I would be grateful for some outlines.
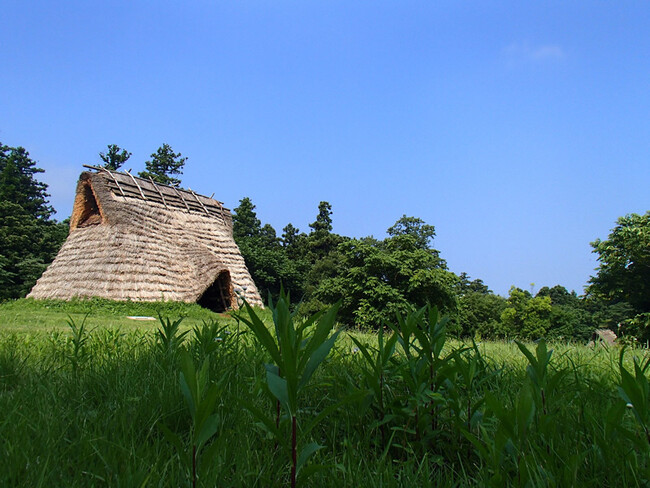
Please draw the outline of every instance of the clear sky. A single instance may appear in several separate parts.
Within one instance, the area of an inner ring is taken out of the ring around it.
[[[188,157],[182,185],[220,200],[233,209],[245,195],[251,198],[262,221],[280,230],[289,222],[307,232],[322,199],[333,204],[334,232],[355,237],[373,235],[378,238],[403,214],[419,217],[437,228],[435,244],[453,272],[466,272],[505,296],[512,284],[527,289],[560,284],[581,293],[597,263],[588,243],[607,236],[618,216],[650,210],[650,2],[518,1],[299,1],[133,0],[120,2],[3,0],[0,12],[0,141],[9,146],[24,146],[43,169],[58,219],[68,217],[82,164],[99,162],[98,153],[114,142],[134,154],[125,166],[137,172],[162,142]]]

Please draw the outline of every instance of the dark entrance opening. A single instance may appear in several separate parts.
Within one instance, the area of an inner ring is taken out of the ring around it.
[[[197,302],[201,306],[209,309],[215,312],[220,313],[224,312],[231,308],[231,302],[232,298],[230,274],[228,271],[223,271],[218,275],[213,284],[209,286]]]
[[[83,200],[81,208],[81,214],[78,221],[77,227],[83,227],[100,224],[102,223],[102,219],[97,202],[90,185],[85,183],[83,186],[83,195],[82,193]]]

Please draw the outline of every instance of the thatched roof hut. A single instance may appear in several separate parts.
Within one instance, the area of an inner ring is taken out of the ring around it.
[[[75,297],[99,297],[118,300],[153,301],[163,300],[195,302],[217,311],[237,307],[237,293],[246,298],[250,304],[262,305],[261,299],[232,235],[232,217],[230,211],[216,200],[185,190],[159,184],[124,173],[91,167],[94,171],[82,173],[78,182],[68,237],[54,261],[38,281],[28,296],[39,299],[51,298],[68,299]]]
[[[609,346],[614,345],[617,339],[617,335],[613,331],[609,329],[596,329],[592,334],[591,338],[587,346],[593,346],[597,344],[604,344]]]

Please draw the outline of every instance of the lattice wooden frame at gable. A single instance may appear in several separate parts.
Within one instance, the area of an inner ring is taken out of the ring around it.
[[[127,172],[114,172],[102,167],[83,165],[85,167],[108,175],[107,183],[114,195],[129,198],[135,198],[160,204],[167,208],[171,207],[181,209],[191,213],[199,213],[220,219],[225,223],[224,213],[229,212],[222,203],[214,199],[199,195],[192,191],[156,183],[151,178],[147,179],[136,177]]]

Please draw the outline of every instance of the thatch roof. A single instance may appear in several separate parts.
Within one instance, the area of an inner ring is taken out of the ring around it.
[[[592,334],[591,339],[588,345],[592,346],[599,343],[609,345],[614,345],[617,339],[617,335],[613,331],[609,329],[596,329]]]
[[[235,294],[240,294],[252,304],[261,305],[261,299],[232,235],[232,217],[230,211],[216,200],[185,190],[162,185],[121,172],[93,168],[93,172],[83,172],[78,182],[68,237],[54,261],[32,289],[29,297],[68,299],[75,297],[98,297],[120,300],[151,301],[164,300],[198,302],[217,309],[236,307]]]

